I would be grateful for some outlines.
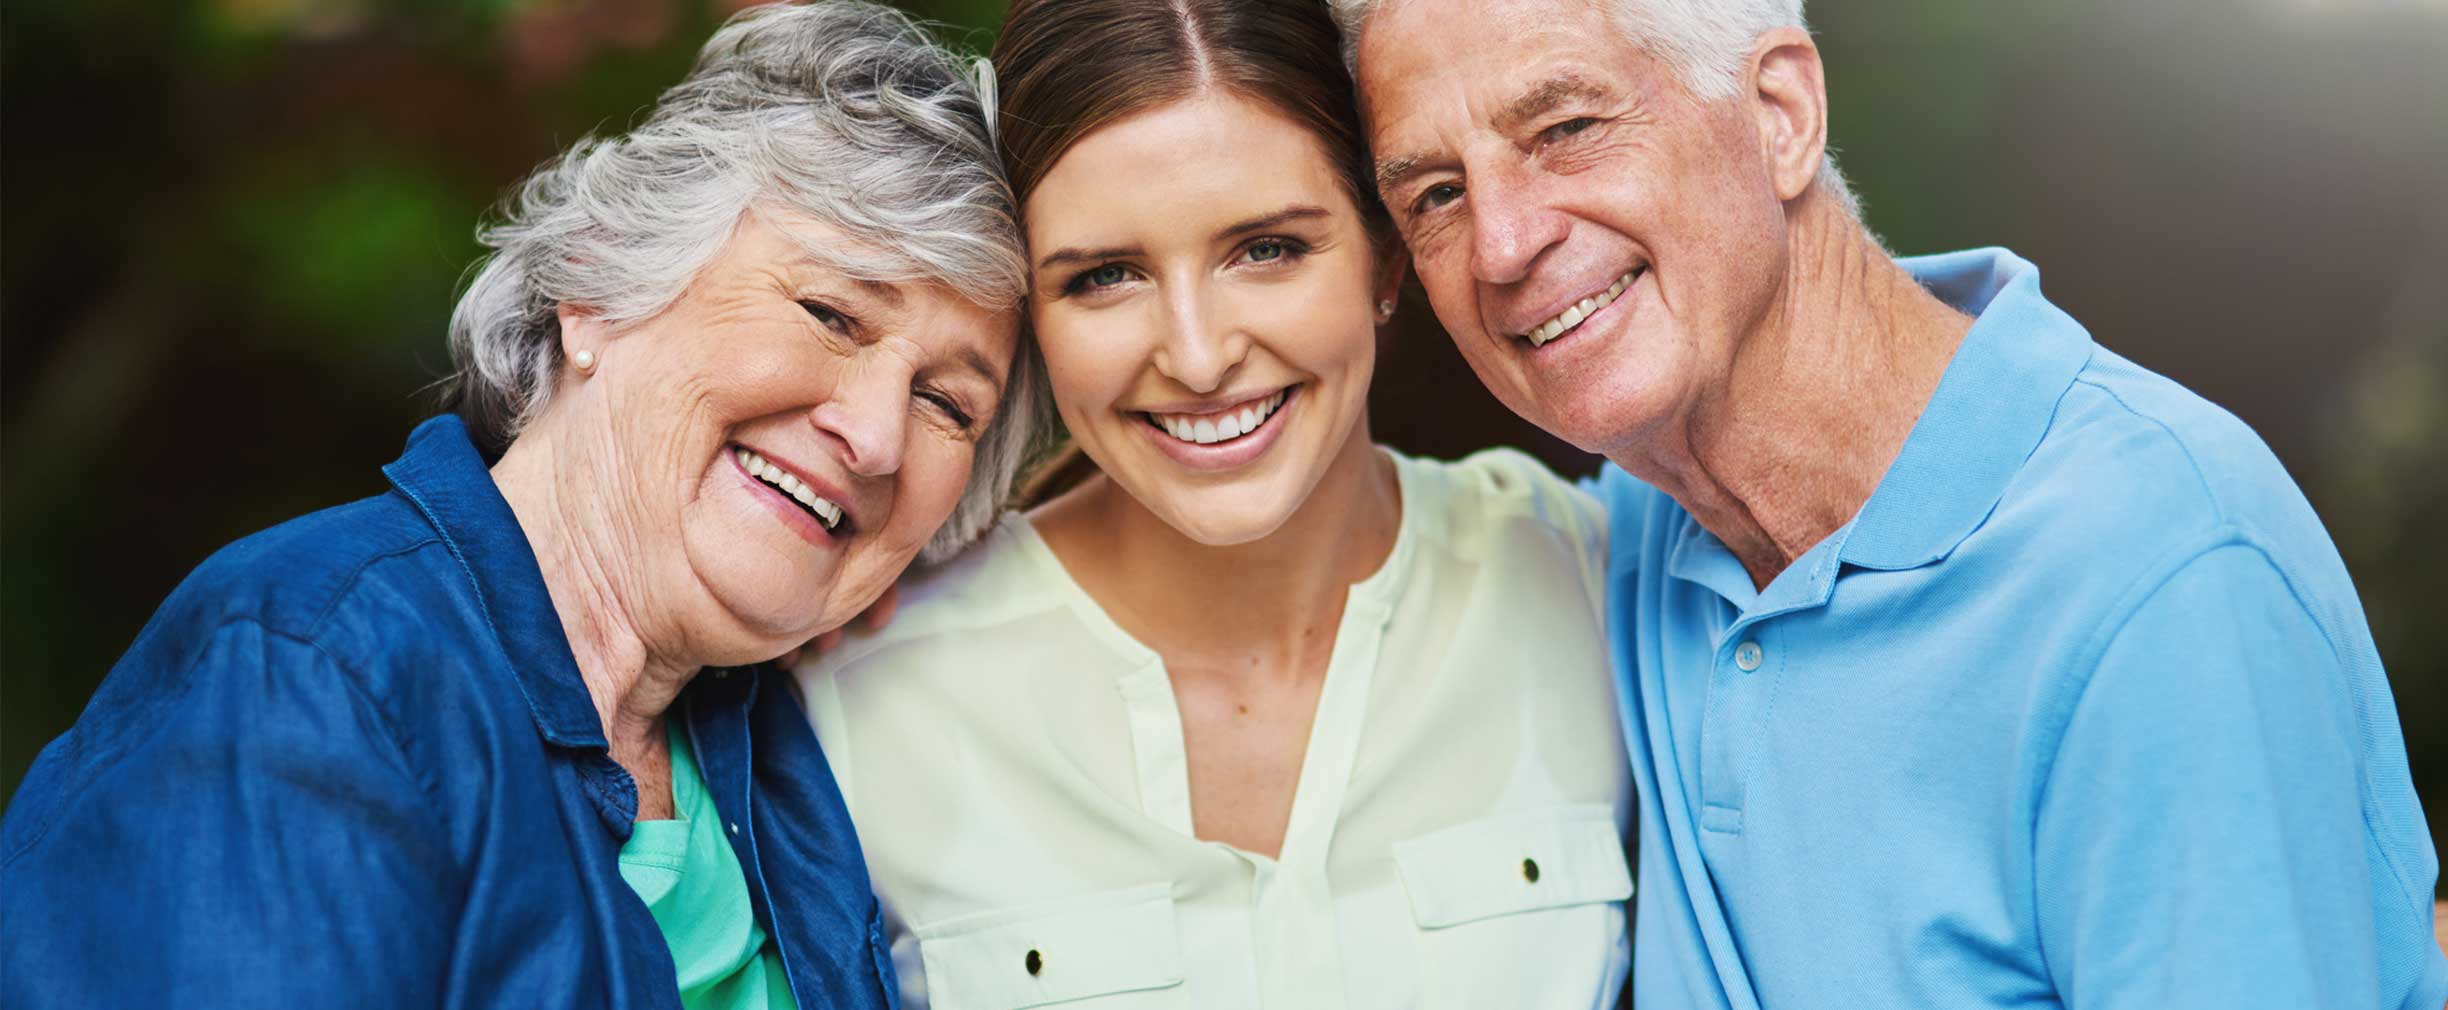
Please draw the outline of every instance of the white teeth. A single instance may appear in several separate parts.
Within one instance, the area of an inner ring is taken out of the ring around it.
[[[1620,277],[1603,292],[1583,299],[1569,307],[1557,316],[1539,324],[1522,336],[1535,347],[1551,341],[1564,333],[1576,327],[1594,313],[1612,303],[1632,282],[1634,274],[1628,273]]]
[[[752,451],[741,447],[736,454],[742,466],[752,476],[779,489],[814,512],[828,530],[837,528],[843,517],[843,509],[838,504],[815,494],[811,488],[788,472],[768,462]]]
[[[1183,441],[1199,444],[1211,444],[1236,438],[1249,433],[1261,426],[1284,401],[1286,392],[1280,391],[1254,405],[1216,416],[1150,414],[1151,418],[1170,435]]]

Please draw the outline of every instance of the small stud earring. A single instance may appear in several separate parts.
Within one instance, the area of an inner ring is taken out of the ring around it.
[[[573,363],[577,369],[583,373],[591,373],[596,363],[594,353],[590,350],[582,350],[576,351],[573,357]]]
[[[1396,303],[1391,299],[1380,301],[1377,306],[1377,312],[1381,321],[1389,319],[1395,313]]]

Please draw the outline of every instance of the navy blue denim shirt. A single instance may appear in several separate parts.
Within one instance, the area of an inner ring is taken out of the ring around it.
[[[634,781],[615,763],[526,539],[460,422],[445,416],[422,424],[387,473],[392,492],[289,522],[231,545],[198,567],[156,613],[69,732],[48,746],[23,781],[0,827],[0,1004],[12,1008],[134,1006],[554,1007],[679,1009],[673,962],[657,926],[616,868],[637,811]],[[676,704],[743,867],[759,922],[773,939],[802,1010],[893,1007],[895,985],[863,859],[826,760],[779,671],[708,669]]]

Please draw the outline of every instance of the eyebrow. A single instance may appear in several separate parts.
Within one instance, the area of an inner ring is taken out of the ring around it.
[[[956,363],[977,374],[992,390],[996,399],[1000,400],[1003,390],[1003,378],[997,374],[983,354],[974,347],[963,347],[955,355]]]
[[[1219,230],[1216,234],[1217,239],[1226,239],[1266,231],[1297,221],[1313,220],[1331,216],[1331,212],[1322,206],[1307,204],[1295,204],[1273,212],[1246,219]],[[1141,246],[1132,245],[1095,248],[1067,247],[1040,258],[1035,267],[1040,270],[1059,264],[1085,262],[1098,262],[1142,256],[1146,253]]]
[[[1036,268],[1041,270],[1057,264],[1111,260],[1142,255],[1144,251],[1136,245],[1088,249],[1068,247],[1046,255],[1037,261]]]
[[[1375,168],[1376,182],[1381,194],[1390,194],[1415,177],[1428,171],[1430,166],[1426,154],[1409,154],[1380,160]]]
[[[1525,122],[1542,117],[1570,101],[1603,98],[1612,92],[1592,79],[1572,71],[1564,71],[1540,81],[1502,109],[1492,120],[1498,133],[1509,134],[1516,132]]]
[[[886,282],[866,279],[854,279],[854,283],[861,291],[874,297],[890,308],[898,309],[905,304],[905,299],[898,285]]]
[[[1270,230],[1294,222],[1320,219],[1332,216],[1325,207],[1308,204],[1295,204],[1271,213],[1251,218],[1222,229],[1215,235],[1219,239],[1227,239]]]
[[[1571,101],[1601,99],[1611,94],[1610,90],[1590,78],[1571,71],[1565,71],[1538,82],[1499,112],[1491,121],[1497,132],[1507,134],[1517,132],[1523,123],[1536,119]],[[1413,153],[1379,160],[1375,167],[1376,182],[1381,194],[1392,194],[1407,182],[1439,167],[1429,154]]]

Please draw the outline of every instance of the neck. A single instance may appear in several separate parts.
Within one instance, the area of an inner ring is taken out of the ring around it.
[[[1723,379],[1691,408],[1673,435],[1613,460],[1672,496],[1740,559],[1759,589],[1857,514],[1897,457],[1972,321],[1924,290],[1847,214],[1814,187],[1792,210],[1788,267],[1770,309],[1741,341]]]
[[[1348,589],[1380,568],[1394,546],[1403,505],[1392,463],[1375,449],[1364,423],[1358,425],[1312,493],[1280,527],[1258,540],[1217,547],[1191,540],[1101,474],[1032,516],[1069,571],[1122,627],[1174,662],[1261,676],[1297,677],[1323,669],[1322,657],[1330,653]]]
[[[662,716],[697,668],[651,650],[635,616],[635,576],[616,560],[636,556],[621,546],[632,542],[608,491],[617,486],[609,446],[577,437],[548,415],[519,436],[491,472],[535,553],[547,589],[616,759],[631,765],[629,756],[660,753]]]

